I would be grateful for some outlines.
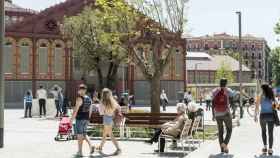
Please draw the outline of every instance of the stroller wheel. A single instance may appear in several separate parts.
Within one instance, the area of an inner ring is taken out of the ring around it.
[[[55,137],[54,140],[57,141],[58,141],[58,137]]]

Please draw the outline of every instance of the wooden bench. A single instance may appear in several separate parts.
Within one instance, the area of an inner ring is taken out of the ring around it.
[[[123,114],[125,119],[124,122],[123,126],[120,127],[120,136],[123,137],[124,137],[125,130],[127,134],[128,139],[131,135],[130,127],[134,127],[153,128],[160,128],[161,125],[169,121],[171,121],[175,119],[177,114],[175,113],[125,113],[127,114]],[[103,119],[101,115],[98,114],[100,113],[92,113],[90,121],[91,125],[96,126],[101,126],[103,122]]]
[[[125,126],[136,127],[142,126],[141,127],[157,128],[164,123],[171,121],[175,119],[177,114],[175,113],[126,113],[128,114],[123,114],[125,118]],[[99,115],[99,113],[92,113],[91,117],[90,122],[91,123],[95,125],[102,125],[103,120],[102,116]]]
[[[126,119],[125,125],[128,127],[139,127],[156,128],[160,128],[161,125],[169,121],[171,121],[175,119],[177,115],[176,113],[126,113],[128,114],[124,114],[124,115]]]

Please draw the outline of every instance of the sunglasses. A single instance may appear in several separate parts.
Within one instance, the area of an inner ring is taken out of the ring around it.
[[[84,90],[88,88],[85,87],[79,87],[80,90]]]

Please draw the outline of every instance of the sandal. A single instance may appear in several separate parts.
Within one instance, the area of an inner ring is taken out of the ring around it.
[[[271,149],[268,150],[268,155],[271,155],[269,156],[273,155],[273,150]]]
[[[112,154],[116,156],[121,154],[121,149],[118,149]]]
[[[262,151],[263,155],[266,155],[268,151],[267,148],[263,148]]]

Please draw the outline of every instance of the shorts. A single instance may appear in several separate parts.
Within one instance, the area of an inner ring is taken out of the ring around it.
[[[107,125],[112,126],[113,124],[113,116],[109,116],[105,115],[103,117],[103,125]]]
[[[81,135],[85,135],[83,136],[87,135],[87,132],[88,120],[76,120],[76,126],[75,124],[76,130],[76,134]]]

